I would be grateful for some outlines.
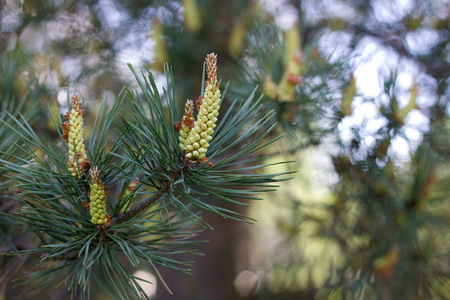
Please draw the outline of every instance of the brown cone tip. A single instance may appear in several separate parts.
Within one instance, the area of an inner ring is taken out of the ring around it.
[[[63,131],[63,135],[60,137],[68,142],[68,135],[70,127],[69,123],[70,122],[66,121],[62,123]]]
[[[220,87],[219,86],[217,78],[217,55],[213,53],[211,53],[207,55],[206,62],[207,82],[207,84],[212,84],[216,90]]]
[[[83,109],[81,109],[81,103],[79,95],[76,94],[72,96],[71,101],[71,105],[72,109],[76,110],[81,116],[83,114],[85,110]]]

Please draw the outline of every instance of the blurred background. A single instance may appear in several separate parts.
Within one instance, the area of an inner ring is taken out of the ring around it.
[[[292,159],[292,164],[273,166],[268,172],[297,171],[293,180],[281,184],[278,191],[263,196],[263,201],[253,201],[250,208],[230,207],[259,220],[252,225],[205,214],[205,218],[215,229],[203,232],[197,239],[210,241],[199,246],[205,256],[191,257],[195,262],[191,276],[159,268],[175,296],[169,294],[148,267],[137,272],[155,282],[147,291],[155,299],[450,299],[450,46],[449,42],[450,0],[228,0],[134,1],[120,0],[2,0],[0,10],[0,103],[3,111],[25,112],[39,135],[50,143],[61,143],[50,117],[67,110],[67,94],[79,93],[84,101],[86,131],[93,122],[102,97],[113,103],[124,86],[136,86],[127,64],[153,71],[161,91],[165,83],[163,64],[167,61],[173,68],[180,108],[186,99],[196,99],[200,93],[203,60],[207,53],[215,52],[219,59],[219,78],[229,85],[225,101],[248,97],[256,87],[256,94],[263,97],[263,112],[276,111],[273,122],[279,122],[271,137],[285,135],[277,143],[259,153],[268,163]],[[29,257],[15,258],[0,256],[0,299],[32,299],[12,288],[11,280],[35,268],[38,258]],[[32,237],[0,219],[1,251],[24,247]],[[64,290],[52,286],[41,294],[40,299],[67,299]],[[1,196],[0,211],[8,213],[19,208]],[[3,184],[0,188],[4,196],[11,188]],[[1,153],[9,144],[0,142]],[[100,293],[92,299],[103,299]]]

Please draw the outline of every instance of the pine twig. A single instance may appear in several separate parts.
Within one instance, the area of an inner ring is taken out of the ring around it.
[[[181,177],[183,173],[187,173],[191,168],[195,162],[186,158],[184,153],[179,160],[179,164],[182,168],[178,169],[177,171],[170,174],[170,181],[161,182],[161,187],[158,192],[146,201],[131,208],[124,213],[117,216],[112,219],[108,226],[111,226],[122,223],[130,219],[141,212],[146,210],[162,197],[172,186],[173,182],[174,182]]]
[[[170,188],[170,184],[165,184],[159,191],[146,201],[133,207],[124,213],[117,216],[112,219],[109,225],[110,226],[111,226],[122,223],[130,219],[134,216],[141,212],[146,210],[147,209],[163,196],[169,189]]]

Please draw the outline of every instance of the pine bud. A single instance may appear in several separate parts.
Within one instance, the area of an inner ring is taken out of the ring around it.
[[[288,61],[285,72],[278,86],[278,102],[290,102],[294,101],[297,95],[296,87],[301,83],[301,78],[300,80],[302,64],[303,56],[302,51],[298,51],[294,57]]]
[[[196,121],[192,125],[191,129],[184,138],[180,132],[180,148],[185,152],[187,159],[205,161],[205,155],[209,146],[209,142],[212,138],[216,125],[221,95],[217,78],[217,56],[213,53],[207,55],[206,62],[207,79],[205,83],[204,97],[198,97],[197,104],[198,113]]]
[[[175,124],[178,128],[180,134],[179,139],[180,143],[179,145],[181,149],[182,150],[186,150],[186,140],[191,130],[194,126],[194,122],[193,111],[194,108],[193,101],[188,99],[185,105],[185,114],[183,117],[181,124]]]
[[[100,178],[100,174],[98,169],[96,166],[91,169],[91,177],[90,190],[91,188],[90,197],[90,208],[91,222],[97,225],[105,225],[109,224],[110,218],[106,211],[106,195],[107,197],[106,186],[102,182]]]
[[[197,4],[195,0],[182,0],[182,4],[184,9],[184,22],[187,28],[191,31],[195,32],[200,30],[202,25],[201,22],[202,18],[200,16],[200,11]]]
[[[286,61],[286,67],[284,75],[278,85],[277,92],[277,97],[272,97],[280,102],[293,102],[297,96],[297,92],[296,88],[301,82],[301,74],[304,72],[307,65],[303,63],[303,53],[301,50],[301,45],[298,22],[291,29],[286,32],[285,41],[286,39],[286,51],[285,55]],[[266,88],[269,96],[275,94],[270,90],[274,87],[269,85]]]
[[[70,120],[63,123],[63,128],[64,134],[60,137],[64,139],[68,142],[68,155],[69,157],[67,167],[71,174],[76,178],[80,178],[82,173],[89,168],[90,163],[86,152],[83,135],[83,120],[82,115],[85,110],[81,108],[80,99],[78,95],[74,95],[71,100],[71,111],[67,113],[64,117]],[[81,174],[78,170],[78,167],[76,163],[77,159]],[[74,156],[77,155],[77,158]]]
[[[278,87],[276,83],[274,83],[270,77],[266,77],[265,81],[262,87],[262,90],[265,95],[273,99],[277,99],[278,95]]]

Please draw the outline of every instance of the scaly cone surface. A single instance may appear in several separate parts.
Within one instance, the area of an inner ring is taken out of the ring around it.
[[[91,222],[97,225],[101,225],[108,224],[110,218],[107,214],[106,209],[106,195],[107,197],[106,186],[102,182],[100,178],[100,174],[98,169],[96,166],[91,169],[91,181],[90,186],[91,190],[90,195],[90,208]]]
[[[177,122],[176,125],[180,135],[179,138],[180,143],[180,147],[183,151],[185,150],[186,138],[188,137],[189,133],[194,126],[194,119],[193,115],[194,105],[192,100],[187,100],[186,104],[185,105],[185,114],[182,119],[181,124]]]
[[[68,143],[68,164],[67,166],[72,176],[79,178],[90,166],[89,159],[86,152],[83,134],[83,120],[82,115],[85,110],[81,108],[80,99],[78,95],[74,95],[71,99],[71,111],[67,113],[64,117],[70,120],[63,123],[63,127],[64,133],[61,138],[65,139]],[[78,166],[76,165],[78,160]]]
[[[184,151],[187,158],[191,160],[206,161],[206,153],[213,135],[216,125],[221,95],[217,78],[217,56],[213,53],[207,55],[206,64],[207,79],[205,83],[205,87],[204,96],[199,98],[196,103],[198,111],[197,119],[191,125],[190,121],[185,122],[185,120],[193,120],[190,106],[194,106],[188,101],[186,105],[186,114],[183,118],[182,125],[177,128],[180,133],[180,148]]]

